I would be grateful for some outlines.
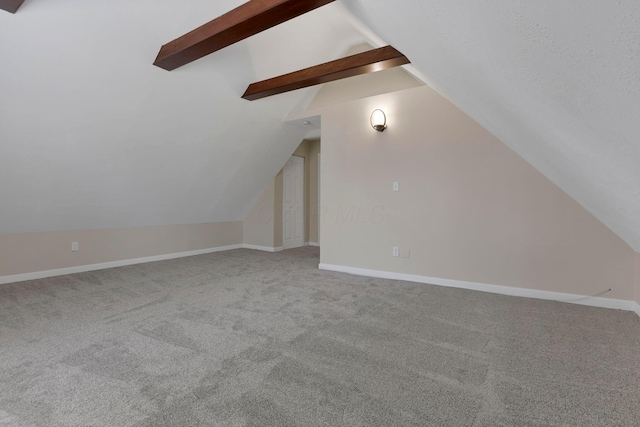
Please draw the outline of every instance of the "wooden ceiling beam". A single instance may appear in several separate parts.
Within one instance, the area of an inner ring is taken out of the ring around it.
[[[374,72],[411,63],[409,59],[391,46],[387,46],[316,66],[267,80],[251,84],[246,91],[243,98],[251,101],[291,91],[329,82],[355,76]]]
[[[0,0],[0,9],[4,10],[11,13],[15,13],[20,7],[24,2],[26,0]]]
[[[252,0],[186,34],[162,47],[153,65],[170,71],[273,27],[325,5],[336,0]]]

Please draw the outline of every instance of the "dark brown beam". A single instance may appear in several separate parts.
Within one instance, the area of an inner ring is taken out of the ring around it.
[[[387,46],[362,53],[288,74],[259,82],[251,84],[246,91],[243,98],[251,101],[291,91],[337,80],[378,71],[407,64],[411,61],[400,52],[390,46]]]
[[[0,0],[0,9],[7,11],[11,13],[14,13],[18,10],[25,0]]]
[[[155,61],[154,65],[170,71],[273,27],[325,5],[336,0],[252,0],[169,43],[162,47]]]

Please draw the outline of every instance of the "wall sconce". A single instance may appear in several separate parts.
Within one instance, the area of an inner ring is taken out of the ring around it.
[[[382,110],[378,109],[372,113],[371,118],[371,124],[373,128],[377,131],[382,132],[387,128],[386,120],[386,116],[384,112]]]

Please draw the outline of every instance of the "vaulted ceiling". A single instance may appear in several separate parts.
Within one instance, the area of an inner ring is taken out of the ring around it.
[[[304,127],[282,123],[282,118],[308,100],[308,91],[297,91],[254,102],[240,99],[248,84],[339,58],[354,46],[367,41],[375,45],[390,44],[406,55],[429,84],[490,130],[634,247],[640,251],[640,6],[633,0],[611,2],[494,0],[340,0],[168,73],[152,64],[161,45],[242,4],[245,0],[141,0],[135,1],[27,0],[16,14],[0,14],[0,233],[42,231],[242,220],[259,194],[307,132]]]
[[[309,130],[283,123],[283,118],[305,98],[305,92],[293,92],[254,102],[240,98],[250,83],[340,58],[354,45],[367,41],[352,25],[340,4],[331,4],[171,72],[152,66],[161,45],[242,4],[243,0],[209,1],[140,0],[136,1],[28,0],[15,15],[0,13],[0,233],[102,228],[243,220],[253,204]]]
[[[408,56],[433,87],[513,149],[636,249],[640,251],[640,3],[634,0],[603,1],[503,0],[346,0],[345,4],[376,34]]]

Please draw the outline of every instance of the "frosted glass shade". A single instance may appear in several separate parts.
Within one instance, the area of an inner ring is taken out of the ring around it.
[[[383,132],[386,128],[387,127],[386,122],[386,116],[385,114],[382,110],[378,109],[372,113],[371,118],[371,124],[374,129],[380,132]]]

